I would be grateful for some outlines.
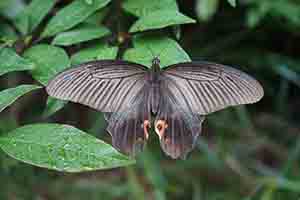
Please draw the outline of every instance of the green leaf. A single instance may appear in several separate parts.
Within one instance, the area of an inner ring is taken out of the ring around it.
[[[156,56],[158,56],[160,60],[161,68],[169,65],[178,63],[183,62],[187,62],[191,61],[188,55],[180,46],[177,42],[171,39],[166,37],[152,36],[136,36],[133,41],[134,43],[134,48],[128,49],[125,53],[123,59],[134,62],[139,63],[146,66],[151,67],[153,58]]]
[[[26,51],[25,50],[24,57],[27,58],[32,61],[35,65],[36,66],[34,70],[32,70],[32,75],[33,77],[44,85],[46,85],[50,79],[54,77],[57,73],[69,67],[70,67],[70,61],[68,56],[65,51],[61,48],[49,45],[44,44],[38,45],[32,47]]]
[[[175,37],[178,41],[181,37],[182,33],[181,34],[182,31],[180,25],[177,25],[173,27],[173,32],[175,36]]]
[[[70,4],[62,9],[51,19],[41,37],[45,37],[52,36],[60,32],[62,32],[71,28],[85,20],[88,17],[96,11],[105,6],[111,1],[109,0],[94,0],[91,4],[87,4],[84,0],[76,0]]]
[[[107,8],[104,8],[98,11],[87,18],[83,23],[89,24],[92,25],[100,25],[108,13],[109,11],[110,10],[106,7]]]
[[[35,124],[33,125],[27,125],[14,130],[5,136],[0,138],[0,146],[9,155],[18,160],[37,166],[60,171],[71,172],[76,172],[89,171],[103,169],[107,169],[129,165],[136,162],[121,154],[108,144],[74,127],[68,125],[54,124]]]
[[[197,1],[196,10],[197,14],[200,20],[204,21],[208,21],[209,20],[214,16],[217,11],[219,3],[219,0],[199,0]]]
[[[236,0],[227,0],[229,4],[233,7],[236,7]]]
[[[84,1],[88,4],[92,4],[93,0],[86,0]]]
[[[26,6],[26,5],[23,0],[9,0],[8,2],[3,9],[2,11],[1,9],[1,14],[2,14],[8,18],[10,19],[14,19],[17,15],[23,11]],[[4,0],[0,0],[2,1]]]
[[[0,40],[5,41],[12,41],[12,43],[17,40],[18,36],[12,27],[7,24],[3,23],[1,23],[0,26]]]
[[[28,13],[30,26],[29,30],[32,31],[36,28],[48,13],[52,9],[55,4],[56,0],[32,0],[27,9],[26,9]]]
[[[24,15],[24,11],[26,6],[24,2],[21,0],[11,0],[5,7],[2,11],[1,14],[2,14],[12,21],[17,29],[22,33],[27,33],[29,25],[29,23],[28,16],[26,16]]]
[[[29,31],[29,17],[27,13],[26,13],[24,9],[23,11],[16,16],[14,20],[14,23],[16,27],[18,30],[19,31],[24,35],[26,35]]]
[[[246,23],[248,27],[253,28],[256,26],[257,26],[264,16],[263,14],[254,9],[250,9],[247,14]]]
[[[24,35],[34,30],[48,13],[51,10],[55,3],[55,0],[32,0],[30,4],[16,16],[15,23],[17,27]]]
[[[165,200],[167,199],[166,195],[167,185],[167,181],[159,164],[160,163],[158,159],[150,152],[146,150],[145,151],[141,157],[140,156],[141,163],[143,167],[145,176],[150,184],[152,185],[154,192],[155,199]]]
[[[126,168],[127,185],[128,189],[131,192],[127,195],[130,195],[128,199],[145,200],[146,200],[145,193],[146,192],[145,189],[142,184],[140,184],[139,180],[139,176],[137,173],[138,170],[137,170],[131,166]]]
[[[176,1],[177,0],[150,0],[152,1],[146,0],[125,0],[122,5],[123,8],[128,12],[136,16],[140,17],[151,13],[158,10],[167,10],[178,11],[178,7]]]
[[[33,70],[34,68],[34,64],[28,60],[21,57],[13,50],[9,48],[2,48],[4,49],[0,49],[0,76],[4,74],[9,72],[18,71]]]
[[[0,112],[4,110],[7,107],[13,103],[19,98],[25,94],[33,90],[41,88],[40,86],[34,85],[21,85],[14,88],[12,88],[6,89],[0,92]]]
[[[63,108],[67,103],[67,101],[63,101],[58,99],[52,98],[54,97],[49,96],[47,100],[46,108],[45,109],[43,113],[44,118],[45,117],[48,117],[52,115],[58,111],[59,110]]]
[[[118,51],[118,47],[111,47],[107,45],[102,43],[94,47],[84,49],[75,54],[71,57],[71,61],[72,65],[77,65],[86,62],[94,60],[111,59],[115,59],[117,55]]]
[[[196,21],[195,20],[184,15],[179,12],[175,11],[165,10],[158,10],[141,17],[140,19],[136,21],[130,29],[130,32],[135,32],[162,28],[174,25],[191,23],[195,23]]]
[[[10,2],[7,0],[4,0],[0,1],[0,10],[3,9],[4,9],[9,6]]]
[[[95,39],[100,38],[109,34],[110,34],[110,32],[106,27],[102,26],[94,26],[92,27],[86,27],[80,28],[70,31],[58,34],[54,39],[52,43],[52,44],[56,45],[60,45],[65,46],[71,45]]]

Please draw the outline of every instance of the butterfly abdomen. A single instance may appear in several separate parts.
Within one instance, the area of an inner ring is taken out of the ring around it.
[[[152,114],[156,115],[157,112],[159,107],[160,97],[160,89],[159,84],[151,84],[149,97],[149,101],[151,109]]]

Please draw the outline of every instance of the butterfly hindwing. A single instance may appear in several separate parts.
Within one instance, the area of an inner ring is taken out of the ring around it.
[[[143,150],[149,136],[150,122],[150,115],[149,106],[147,105],[148,93],[146,92],[141,92],[141,94],[137,96],[129,107],[123,109],[113,113],[106,113],[105,118],[108,124],[107,129],[106,129],[110,134],[112,138],[112,142],[113,146],[122,152],[133,156],[142,151]]]
[[[189,152],[193,149],[196,143],[198,137],[201,132],[201,126],[203,121],[205,117],[193,113],[189,110],[182,108],[178,100],[165,85],[162,81],[161,90],[161,96],[159,106],[159,110],[157,114],[156,119],[154,123],[155,133],[159,136],[160,142],[161,147],[165,153],[174,159],[180,158],[184,159]]]
[[[159,136],[161,147],[165,153],[174,159],[180,158],[184,159],[189,152],[194,148],[198,137],[201,132],[201,125],[205,117],[201,116],[189,115],[176,111],[172,113],[167,112],[165,115],[163,113],[157,117],[157,119],[155,122],[155,131]]]

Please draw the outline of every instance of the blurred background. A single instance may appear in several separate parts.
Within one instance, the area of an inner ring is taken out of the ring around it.
[[[172,160],[161,151],[157,137],[152,137],[145,152],[138,156],[136,165],[124,168],[77,174],[61,173],[31,166],[17,161],[0,152],[0,200],[72,200],[149,199],[236,200],[300,200],[300,116],[300,67],[299,63],[300,49],[300,0],[240,0],[234,9],[226,0],[178,0],[179,11],[197,20],[197,23],[163,30],[176,40],[194,60],[205,60],[225,64],[239,68],[255,77],[264,87],[265,97],[257,104],[226,109],[209,115],[203,125],[202,133],[197,146],[186,160]],[[105,131],[105,124],[102,114],[84,106],[70,103],[49,118],[43,118],[40,114],[45,107],[47,96],[44,91],[38,91],[24,97],[0,114],[0,134],[27,123],[47,121],[71,124],[110,143],[110,136]],[[30,1],[21,0],[5,1],[0,0],[0,34],[17,37],[10,18]],[[0,77],[0,90],[21,82],[29,83],[34,82],[29,74],[16,72]],[[112,29],[115,16],[113,2],[102,23]],[[123,13],[124,17],[120,27],[125,29],[135,18],[127,13]],[[72,0],[63,0],[58,2],[52,12],[68,4]],[[71,54],[76,47],[69,46],[66,50]]]

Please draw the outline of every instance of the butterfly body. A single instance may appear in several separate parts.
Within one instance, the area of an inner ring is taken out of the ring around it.
[[[161,69],[158,57],[154,58],[150,69],[140,64],[118,60],[102,60],[85,63],[62,72],[49,82],[46,89],[49,95],[60,99],[72,101],[86,105],[105,113],[105,117],[108,124],[107,131],[111,134],[113,146],[130,155],[134,155],[143,149],[150,135],[150,129],[154,130],[160,141],[161,147],[165,153],[173,158],[183,158],[194,148],[197,138],[201,131],[201,127],[206,115],[227,107],[236,105],[254,103],[260,100],[263,95],[263,89],[257,81],[245,73],[230,67],[218,64],[203,62],[191,62],[175,64]]]

